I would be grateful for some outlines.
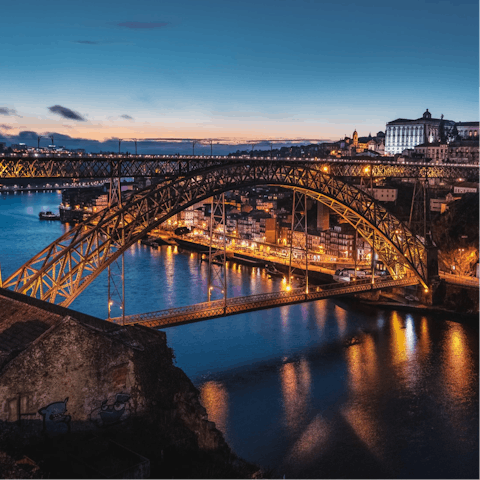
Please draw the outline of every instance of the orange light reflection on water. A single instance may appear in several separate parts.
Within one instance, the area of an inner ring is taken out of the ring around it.
[[[200,386],[200,400],[203,406],[206,408],[208,415],[210,421],[214,422],[217,428],[225,434],[227,430],[228,408],[228,393],[224,386],[219,382],[209,381]]]
[[[391,346],[392,358],[393,364],[399,366],[407,360],[407,342],[406,331],[402,328],[403,324],[402,320],[397,312],[393,310],[391,318]]]
[[[419,356],[421,356],[424,361],[429,355],[431,350],[431,343],[429,331],[428,321],[426,317],[422,317],[420,324],[420,331],[417,343],[417,352]]]
[[[472,369],[472,362],[471,354],[467,345],[467,341],[465,331],[462,325],[451,322],[443,344],[444,350],[444,366],[443,371],[445,379],[444,385],[448,395],[454,399],[462,399],[467,397],[472,389],[473,376],[471,375]]]
[[[339,332],[341,337],[343,337],[345,333],[347,328],[346,311],[346,310],[336,305],[335,308],[335,318],[336,316]]]
[[[378,380],[378,374],[377,357],[374,340],[370,335],[365,335],[360,343],[349,347],[346,352],[346,358],[348,367],[349,379],[349,386],[354,393],[358,393],[370,391],[374,388]]]
[[[296,431],[302,427],[302,422],[305,417],[310,394],[311,382],[311,376],[309,364],[306,359],[302,358],[301,362],[295,363],[287,363],[283,365],[280,371],[280,375],[285,413],[286,424],[289,429]]]

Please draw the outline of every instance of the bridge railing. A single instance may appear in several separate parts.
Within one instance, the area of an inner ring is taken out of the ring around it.
[[[365,291],[372,287],[371,278],[352,282],[327,284],[319,286],[313,286],[307,291],[302,287],[276,292],[270,292],[246,296],[228,298],[225,303],[223,299],[186,306],[145,313],[125,316],[125,324],[142,322],[166,320],[170,318],[190,316],[201,313],[207,317],[210,311],[214,316],[220,313],[234,313],[238,307],[253,305],[262,305],[282,303],[282,300],[294,302],[304,300],[311,300],[330,296],[333,293],[338,295]],[[375,280],[374,288],[408,285],[417,283],[417,279],[413,276],[407,276],[399,280],[393,279],[390,275]],[[110,320],[116,323],[122,323],[122,317],[117,317]]]

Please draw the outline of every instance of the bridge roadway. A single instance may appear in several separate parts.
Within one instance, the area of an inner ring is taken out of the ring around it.
[[[211,156],[130,155],[75,154],[0,154],[0,178],[76,178],[147,177],[168,178],[186,174],[195,170],[201,170],[214,167],[243,163],[247,166],[253,164],[269,166],[273,163],[316,166],[324,173],[338,177],[360,177],[407,178],[437,178],[464,179],[470,181],[478,181],[479,166],[468,164],[452,164],[436,165],[416,162],[398,163],[391,157],[386,157],[381,160],[368,159],[296,158],[243,157]]]
[[[226,300],[217,300],[209,302],[205,302],[194,305],[140,314],[111,318],[106,320],[119,324],[140,324],[153,328],[165,328],[252,311],[312,301],[348,294],[365,292],[385,288],[415,285],[419,283],[417,277],[409,276],[395,281],[391,277],[376,279],[372,286],[371,279],[358,281],[353,284],[331,284],[312,287],[310,293],[305,293],[305,288],[298,288],[288,291],[284,291],[230,298]]]

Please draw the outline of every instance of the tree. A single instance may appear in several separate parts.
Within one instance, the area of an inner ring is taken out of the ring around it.
[[[463,198],[450,204],[449,210],[436,218],[432,225],[432,235],[435,242],[439,247],[439,259],[445,271],[460,275],[470,275],[475,265],[479,258],[478,248],[479,240],[479,193],[472,193],[463,195]]]

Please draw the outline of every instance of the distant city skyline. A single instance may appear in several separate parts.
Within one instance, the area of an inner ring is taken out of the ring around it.
[[[478,3],[471,0],[455,3],[408,0],[398,5],[377,1],[355,4],[343,0],[330,4],[308,1],[276,0],[229,2],[217,0],[171,2],[164,4],[143,0],[132,4],[123,0],[60,5],[50,0],[42,3],[27,0],[2,7],[2,74],[0,78],[0,141],[11,143],[53,133],[63,144],[110,145],[111,138],[146,138],[297,139],[337,140],[357,130],[361,137],[385,130],[386,123],[397,118],[419,118],[427,107],[433,116],[459,121],[478,121]]]

